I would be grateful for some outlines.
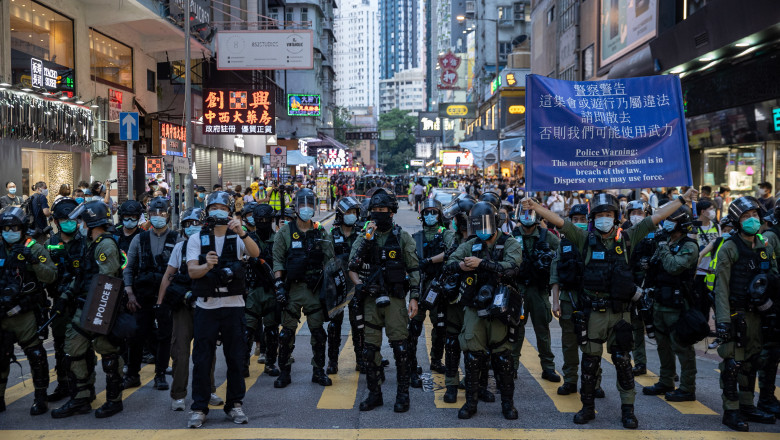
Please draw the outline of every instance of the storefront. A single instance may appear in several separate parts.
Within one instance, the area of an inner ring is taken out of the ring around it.
[[[217,181],[216,165],[217,161],[216,158],[217,152],[214,148],[209,148],[196,145],[194,149],[194,157],[193,180],[196,186],[203,186],[206,190],[210,192],[213,184]]]
[[[244,190],[248,184],[248,162],[246,159],[244,154],[232,152],[224,151],[222,155],[222,184],[227,185],[229,181],[234,189],[237,185],[241,185]]]

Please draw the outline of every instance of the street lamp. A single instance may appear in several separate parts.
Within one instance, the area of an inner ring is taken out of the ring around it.
[[[493,22],[495,26],[495,69],[496,79],[499,79],[499,65],[500,61],[499,40],[499,22],[498,18],[494,19],[488,18],[473,18],[474,21],[484,21]],[[501,165],[501,132],[500,121],[501,113],[500,90],[500,86],[497,90],[498,93],[497,102],[498,119],[496,123],[497,131],[497,155],[498,175],[502,178]],[[456,20],[461,23],[467,19],[464,15],[456,15]],[[494,119],[497,117],[494,113]]]

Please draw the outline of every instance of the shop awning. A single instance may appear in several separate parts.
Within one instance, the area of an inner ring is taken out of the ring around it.
[[[347,150],[349,149],[349,147],[333,138],[329,136],[322,133],[318,133],[318,140],[307,141],[306,145],[307,147],[322,148],[335,148]]]

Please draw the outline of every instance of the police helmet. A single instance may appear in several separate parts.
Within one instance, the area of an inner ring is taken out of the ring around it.
[[[16,206],[8,206],[0,212],[0,227],[10,226],[17,225],[26,225],[28,222],[28,218],[25,213],[22,209]]]
[[[493,235],[497,230],[498,220],[497,209],[493,204],[487,201],[480,201],[474,205],[469,213],[468,222],[468,235],[471,236],[480,233]]]
[[[189,208],[182,212],[180,219],[180,226],[184,227],[184,223],[188,221],[196,221],[202,223],[205,218],[205,213],[203,209],[199,208]]]
[[[468,213],[476,202],[475,198],[464,193],[462,193],[455,197],[452,201],[442,208],[442,214],[445,219],[451,219],[462,212],[468,215]]]
[[[266,219],[270,221],[274,218],[275,214],[273,207],[268,204],[264,203],[262,204],[258,204],[254,205],[253,216],[256,223],[262,219]]]
[[[334,223],[334,225],[339,225],[343,224],[344,217],[349,211],[354,209],[358,211],[357,216],[360,217],[361,205],[354,197],[348,196],[349,197],[344,197],[338,200],[336,206],[336,213]]]
[[[389,208],[390,212],[396,213],[398,209],[398,203],[394,195],[393,195],[387,191],[377,191],[371,196],[368,208],[370,212],[372,210],[375,208],[385,207]]]
[[[284,218],[290,218],[288,219],[293,220],[296,218],[295,211],[293,208],[288,207],[286,208],[285,208],[281,216],[284,220]]]
[[[118,211],[118,215],[121,217],[126,216],[135,216],[140,217],[144,210],[143,205],[135,200],[128,200],[121,204]]]
[[[164,212],[170,215],[170,204],[169,200],[163,197],[155,197],[149,201],[147,205],[147,209],[150,214],[154,212]]]
[[[364,198],[366,199],[363,199],[360,205],[360,221],[363,222],[368,220],[369,215],[369,211],[370,199],[368,198]]]
[[[729,205],[728,212],[728,217],[733,225],[738,228],[740,228],[740,217],[745,213],[754,210],[759,214],[759,218],[763,217],[763,209],[757,200],[757,199],[751,196],[742,196],[735,200]]]
[[[316,196],[312,190],[308,188],[302,188],[295,193],[293,200],[293,205],[296,212],[300,212],[300,208],[306,207],[314,209],[316,204]]]
[[[780,202],[776,202],[773,212],[770,213],[764,217],[764,221],[776,225],[780,224]]]
[[[500,199],[499,195],[494,192],[490,191],[486,191],[479,197],[478,201],[483,201],[491,203],[497,210],[500,208]]]
[[[721,227],[727,227],[725,226],[732,227],[733,227],[732,223],[729,217],[727,216],[723,216],[720,221],[719,224]]]
[[[75,220],[79,219],[85,222],[86,226],[90,229],[92,228],[109,224],[109,217],[110,211],[107,205],[102,201],[95,201],[93,200],[82,204],[70,214],[69,218]]]
[[[52,217],[56,220],[67,219],[69,215],[79,204],[73,198],[67,197],[62,197],[55,202],[51,209]]]
[[[647,215],[652,215],[652,210],[649,204],[642,200],[631,200],[626,206],[624,215],[629,218],[631,211],[638,210],[642,211]]]
[[[532,210],[518,210],[516,214],[516,218],[522,225],[526,227],[530,227],[540,222],[539,216],[537,215],[536,211]]]
[[[442,207],[441,203],[437,200],[433,199],[426,199],[422,205],[421,214],[419,217],[420,221],[424,222],[424,214],[426,210],[435,210],[437,217],[437,223],[443,223],[442,211]]]
[[[587,217],[588,215],[588,208],[587,204],[576,204],[571,207],[568,215],[569,219],[576,215],[582,215]]]
[[[620,205],[616,197],[611,194],[605,193],[600,193],[591,200],[591,209],[589,215],[589,220],[593,220],[596,214],[604,212],[614,212],[615,224],[618,224],[620,216]]]
[[[691,209],[687,205],[682,205],[665,220],[670,221],[675,223],[675,230],[681,230],[684,232],[689,232],[692,230],[693,218]]]
[[[245,217],[251,214],[254,218],[254,210],[258,204],[257,202],[247,202],[242,209],[241,214],[241,218]]]
[[[207,213],[212,205],[220,204],[226,206],[231,213],[233,210],[233,204],[232,199],[227,192],[221,191],[217,191],[210,193],[206,200],[206,209]]]

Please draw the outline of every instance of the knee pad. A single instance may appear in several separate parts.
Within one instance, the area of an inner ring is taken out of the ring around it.
[[[616,352],[612,354],[613,365],[615,365],[618,382],[621,388],[631,390],[635,387],[630,352]]]
[[[280,345],[288,345],[293,339],[295,335],[295,330],[290,329],[286,328],[282,328],[282,329],[279,333],[279,339]]]
[[[601,358],[597,356],[586,354],[583,353],[582,358],[581,365],[582,373],[594,376],[596,376],[598,372],[600,366]]]
[[[472,368],[479,370],[481,357],[485,355],[479,353],[470,351],[466,351],[464,354],[464,363],[467,369]]]
[[[363,350],[363,354],[364,360],[372,366],[376,366],[374,361],[377,353],[380,351],[379,347],[371,344],[365,344]]]
[[[336,334],[333,332],[340,332],[340,322],[337,324],[335,319],[330,321],[327,328],[327,332],[330,336],[330,334]]]
[[[270,327],[265,327],[263,331],[263,333],[266,339],[266,343],[269,340],[274,340],[279,337],[279,332],[277,329]]]
[[[102,356],[101,360],[104,372],[107,374],[117,374],[119,365],[119,354],[108,354]]]
[[[409,333],[410,339],[416,340],[422,333],[423,326],[423,322],[413,319],[409,320]]]
[[[408,352],[409,348],[409,346],[408,341],[404,340],[399,340],[401,341],[390,341],[390,344],[393,349],[394,352],[398,351],[401,352]]]
[[[452,350],[459,351],[460,349],[459,341],[458,336],[452,335],[447,335],[445,338],[445,348],[448,350]]]
[[[740,371],[740,365],[732,358],[723,360],[723,368],[721,372],[720,378],[722,382],[724,396],[727,400],[736,401],[739,399],[737,388],[738,382],[738,375]]]

